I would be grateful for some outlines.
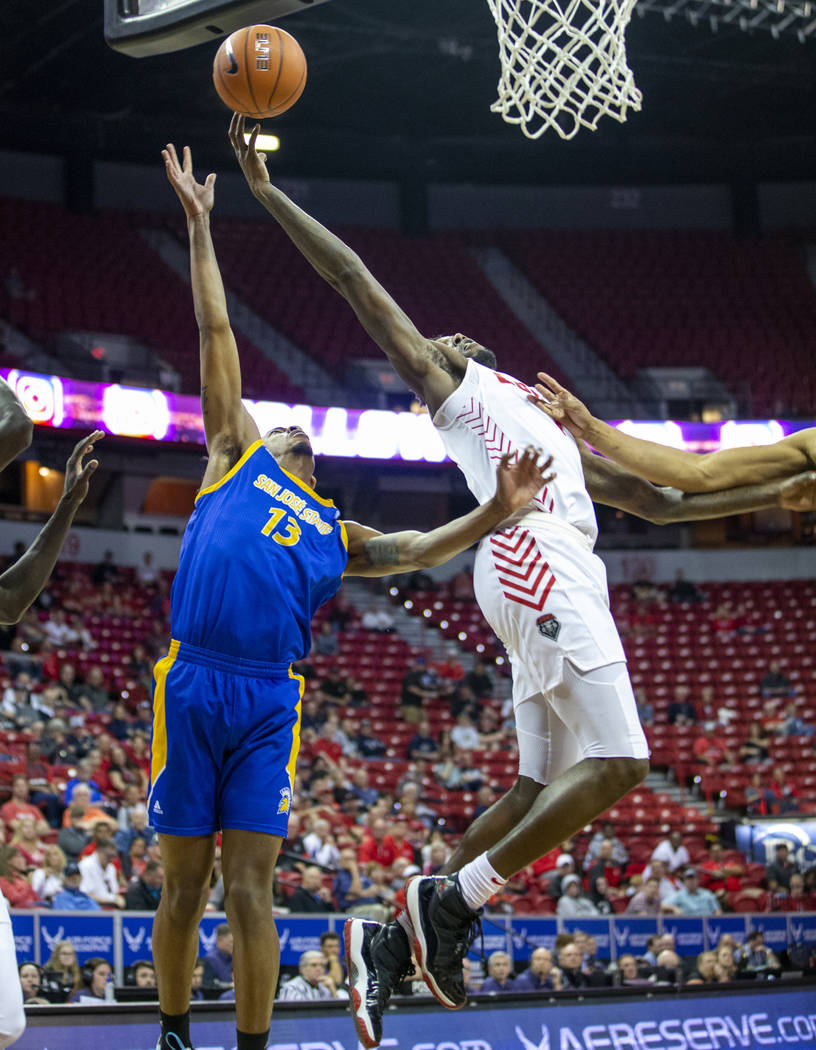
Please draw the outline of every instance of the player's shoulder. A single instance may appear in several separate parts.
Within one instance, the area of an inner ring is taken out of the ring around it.
[[[809,427],[798,431],[784,439],[784,443],[793,446],[804,454],[807,458],[809,467],[816,467],[816,427]]]

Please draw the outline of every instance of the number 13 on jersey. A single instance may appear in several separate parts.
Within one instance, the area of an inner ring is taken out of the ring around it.
[[[273,540],[282,546],[291,546],[297,544],[301,535],[301,528],[295,519],[286,513],[285,508],[271,508],[269,519],[260,532],[265,536],[272,536]],[[285,528],[280,531],[275,531],[285,516],[286,518]]]

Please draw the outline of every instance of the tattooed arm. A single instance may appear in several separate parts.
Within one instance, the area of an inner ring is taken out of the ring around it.
[[[529,447],[515,464],[511,465],[509,456],[503,457],[498,471],[496,493],[491,499],[471,512],[429,532],[407,531],[383,535],[378,531],[353,522],[346,522],[348,537],[348,561],[345,574],[375,577],[437,566],[465,550],[494,529],[506,518],[531,501],[542,487],[551,481],[554,475],[544,475],[551,463],[551,458],[539,466],[537,452]]]

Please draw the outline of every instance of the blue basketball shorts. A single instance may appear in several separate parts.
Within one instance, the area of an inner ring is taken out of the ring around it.
[[[184,836],[204,835],[229,828],[286,836],[299,743],[303,678],[292,675],[289,665],[239,659],[172,640],[168,655],[156,663],[154,671],[153,729],[151,747],[151,785],[147,804],[151,825],[160,833]]]

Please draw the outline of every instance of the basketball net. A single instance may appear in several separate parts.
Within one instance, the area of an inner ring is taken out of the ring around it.
[[[599,119],[606,114],[623,123],[629,110],[640,111],[642,96],[627,65],[624,35],[636,0],[487,0],[497,26],[502,72],[498,87],[498,100],[490,107],[508,123],[519,125],[527,138],[537,139],[549,128],[554,128],[563,139],[571,139],[582,126],[595,131]]]

